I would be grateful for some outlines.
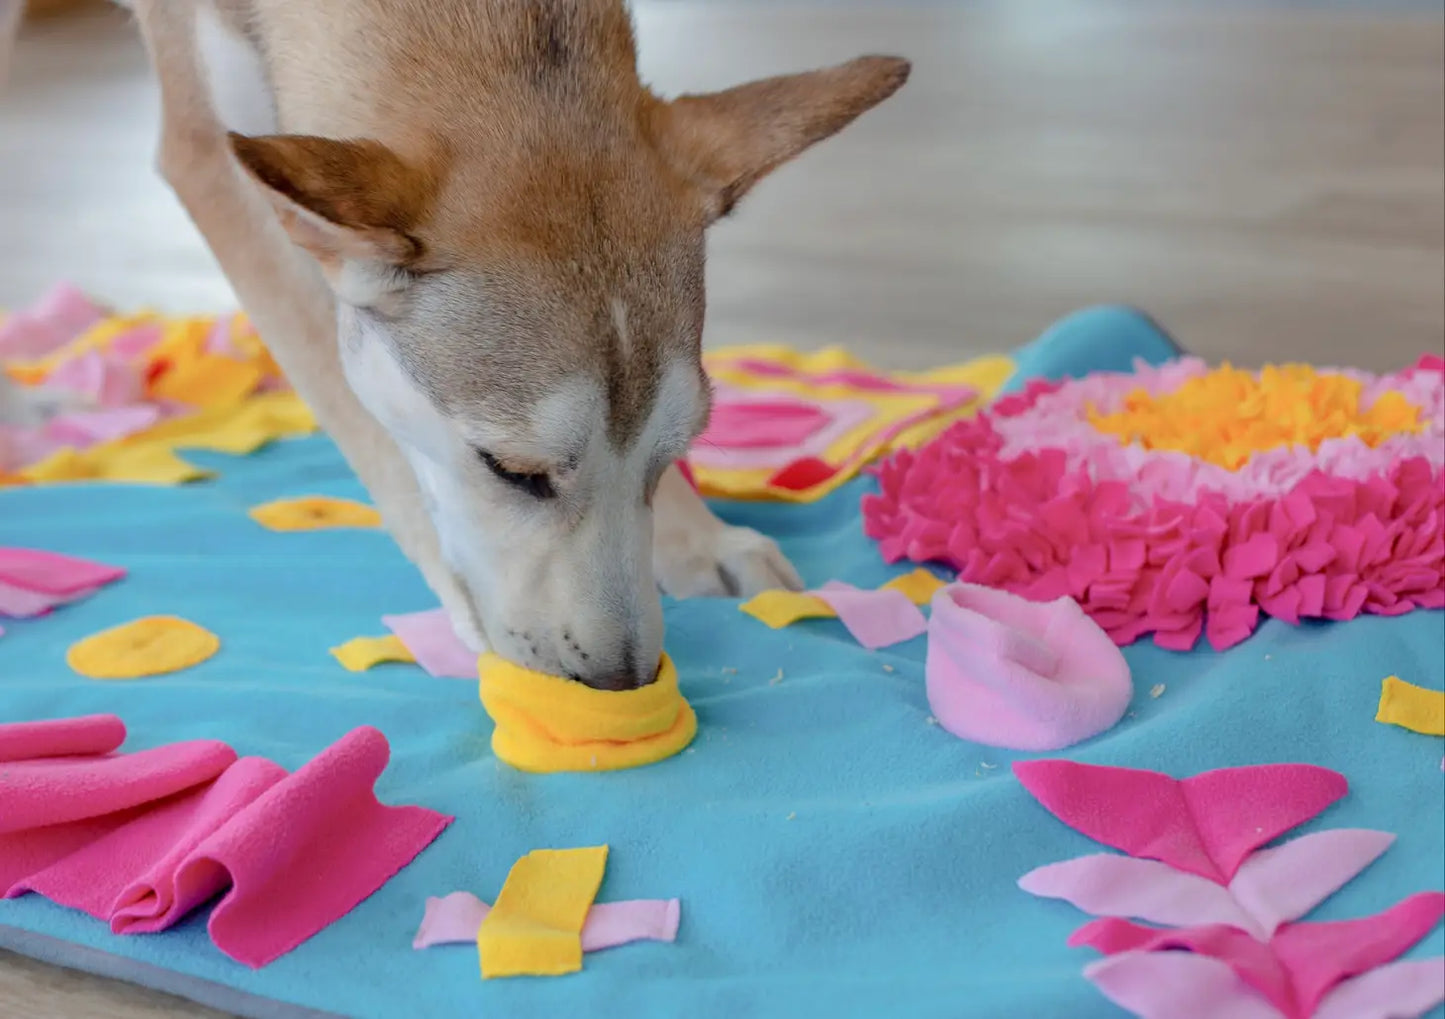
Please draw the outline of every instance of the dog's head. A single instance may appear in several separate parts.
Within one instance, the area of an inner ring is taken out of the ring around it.
[[[416,474],[449,565],[468,591],[492,649],[529,667],[611,689],[650,682],[663,645],[661,611],[652,569],[652,498],[663,470],[683,455],[708,420],[709,390],[702,364],[704,232],[764,175],[893,93],[907,77],[906,61],[869,57],[833,68],[664,103],[638,84],[627,35],[627,75],[606,74],[594,86],[490,97],[472,138],[464,127],[428,132],[405,153],[371,140],[232,136],[233,152],[267,194],[293,240],[316,256],[338,299],[339,342],[347,381],[404,452]]]

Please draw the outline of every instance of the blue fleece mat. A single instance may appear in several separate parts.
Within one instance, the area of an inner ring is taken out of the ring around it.
[[[245,516],[248,506],[286,495],[364,496],[327,439],[281,442],[251,457],[195,456],[221,476],[192,488],[48,487],[0,492],[0,544],[48,548],[127,567],[125,582],[37,621],[9,623],[0,643],[0,720],[115,712],[128,724],[128,750],[208,736],[294,769],[356,725],[379,726],[394,753],[377,789],[384,802],[423,804],[458,818],[419,858],[353,913],[256,973],[223,957],[205,937],[204,912],[161,936],[114,937],[100,923],[32,896],[0,903],[0,926],[49,936],[29,945],[77,945],[47,956],[90,968],[118,957],[138,964],[132,977],[203,997],[217,984],[257,997],[210,1000],[269,1015],[268,999],[356,1017],[755,1017],[908,1015],[911,1019],[1090,1018],[1122,1015],[1080,976],[1093,954],[1064,944],[1086,917],[1066,904],[1032,898],[1014,885],[1025,870],[1100,848],[1046,814],[1010,776],[1011,754],[966,743],[927,723],[922,638],[878,654],[861,650],[835,620],[770,631],[723,600],[667,604],[668,646],[701,724],[693,749],[655,767],[598,776],[525,776],[495,762],[474,682],[433,679],[409,664],[346,673],[326,648],[380,629],[381,614],[431,608],[431,595],[383,534],[370,532],[268,533]],[[1220,766],[1299,761],[1336,768],[1349,778],[1351,793],[1306,828],[1358,826],[1398,832],[1397,845],[1310,917],[1328,919],[1372,914],[1445,879],[1442,741],[1373,722],[1381,678],[1391,672],[1433,689],[1445,686],[1445,614],[1421,613],[1299,628],[1272,621],[1231,652],[1166,653],[1147,643],[1126,650],[1138,691],[1128,717],[1110,733],[1064,754],[1085,761],[1163,770],[1181,776]],[[425,897],[465,889],[492,900],[513,862],[531,848],[611,844],[600,900],[680,896],[684,910],[677,944],[638,944],[586,956],[584,972],[567,978],[479,981],[475,948],[410,949]],[[812,506],[721,505],[725,517],[775,534],[811,584],[836,578],[871,587],[894,575],[859,529],[860,480]],[[203,665],[170,677],[102,684],[71,674],[64,653],[73,640],[147,613],[180,613],[221,635],[223,651]],[[1055,376],[1169,358],[1173,346],[1148,320],[1122,309],[1096,309],[1071,318],[1017,354],[1021,375]],[[1410,956],[1445,953],[1438,927]]]

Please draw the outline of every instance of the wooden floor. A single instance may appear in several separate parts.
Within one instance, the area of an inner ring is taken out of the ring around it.
[[[881,363],[912,367],[1010,347],[1031,338],[1057,316],[1089,303],[1124,300],[1147,308],[1196,353],[1242,363],[1294,359],[1386,369],[1442,347],[1445,328],[1445,172],[1442,168],[1442,26],[1438,3],[1301,5],[1282,0],[1132,4],[1065,2],[779,6],[772,3],[641,0],[639,22],[645,74],[664,92],[704,88],[871,51],[904,53],[917,64],[911,84],[895,99],[769,182],[713,237],[709,343],[769,340],[811,346],[840,342]],[[21,38],[9,90],[0,101],[0,306],[21,304],[64,277],[115,303],[197,311],[231,306],[230,292],[185,218],[150,168],[157,104],[140,49],[122,14],[104,9],[94,16],[32,25]],[[206,1014],[174,1000],[0,955],[0,1018],[51,1016],[132,1019]]]

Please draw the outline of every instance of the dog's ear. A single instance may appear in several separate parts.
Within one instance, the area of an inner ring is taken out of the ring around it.
[[[891,96],[907,81],[911,68],[910,62],[896,57],[867,56],[830,68],[756,81],[717,93],[683,96],[659,107],[654,125],[655,142],[667,160],[708,195],[710,220],[727,215],[738,200],[763,177],[810,146],[837,133],[864,112]]]
[[[329,279],[341,292],[345,279],[390,274],[416,266],[424,254],[424,247],[413,233],[425,213],[425,204],[435,189],[426,172],[410,166],[385,145],[371,140],[341,140],[299,135],[249,136],[229,133],[229,144],[240,165],[260,186],[292,241],[315,256]],[[339,295],[355,303],[367,304],[364,284],[358,293]],[[351,267],[363,272],[344,272]]]

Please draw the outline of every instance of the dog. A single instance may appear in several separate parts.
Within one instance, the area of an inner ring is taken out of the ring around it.
[[[654,679],[664,637],[659,591],[674,596],[748,596],[767,588],[801,589],[799,576],[771,539],[715,518],[677,466],[708,420],[711,393],[702,363],[705,232],[767,174],[899,90],[911,71],[907,60],[881,56],[666,101],[639,81],[631,13],[621,0],[130,0],[161,88],[159,169],[199,229],[275,358],[368,490],[401,548],[421,572],[468,646],[601,689],[632,689]]]

